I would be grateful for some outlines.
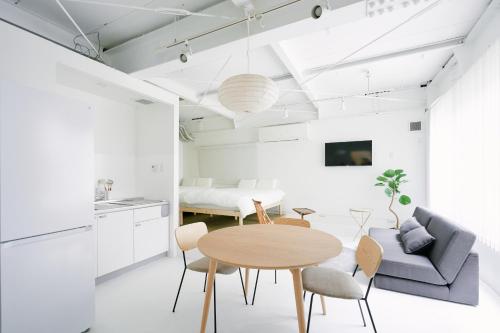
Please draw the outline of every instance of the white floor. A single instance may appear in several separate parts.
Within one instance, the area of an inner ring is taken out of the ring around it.
[[[204,274],[187,271],[175,315],[172,309],[183,266],[181,257],[173,259],[164,258],[98,285],[96,297],[96,321],[91,333],[169,333],[198,332],[203,304],[203,290]],[[498,332],[498,317],[500,313],[500,297],[482,283],[480,289],[480,306],[473,307],[402,294],[373,288],[369,297],[371,309],[379,332],[483,332]],[[274,284],[274,274],[269,271],[262,271],[260,277],[255,306],[244,304],[240,280],[238,274],[217,277],[217,314],[218,332],[244,333],[265,332],[282,333],[297,332],[297,325],[291,275],[286,271],[278,271],[278,285]],[[363,327],[357,303],[353,301],[327,299],[328,315],[322,316],[320,303],[317,299],[313,310],[311,332],[373,332],[366,315],[368,327]],[[355,230],[350,220],[340,218],[332,219],[318,217],[313,220],[313,227],[331,232],[339,237],[346,246],[352,246]],[[207,332],[213,332],[213,314],[211,314],[207,327]],[[359,282],[366,286],[366,282],[361,273],[358,277]],[[253,271],[251,282],[256,277]],[[306,311],[310,302],[307,298]]]

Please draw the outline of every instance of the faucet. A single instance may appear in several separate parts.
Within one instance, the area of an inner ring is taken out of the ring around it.
[[[96,193],[95,197],[96,201],[100,201],[104,200],[105,201],[109,200],[109,193],[112,189],[112,185],[114,184],[114,181],[110,179],[99,179],[97,182]],[[100,187],[102,184],[102,190]]]

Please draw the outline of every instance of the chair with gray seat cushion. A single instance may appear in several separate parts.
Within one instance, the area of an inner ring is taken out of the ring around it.
[[[323,267],[312,267],[304,269],[302,273],[303,287],[305,291],[311,292],[307,329],[308,333],[310,328],[312,307],[315,294],[329,297],[356,300],[360,310],[364,326],[366,327],[366,323],[360,301],[364,301],[367,308],[374,331],[377,332],[368,302],[368,297],[373,280],[373,278],[378,270],[381,262],[384,250],[380,244],[372,238],[368,236],[363,236],[360,240],[356,253],[356,260],[357,264],[352,275],[348,273],[331,268]],[[357,271],[359,266],[365,274],[370,280],[365,294],[354,277]]]
[[[198,272],[205,273],[205,279],[203,291],[205,292],[206,288],[208,269],[209,271],[209,258],[203,257],[188,264],[186,260],[185,252],[197,248],[197,241],[208,232],[206,224],[202,222],[197,222],[179,227],[176,229],[175,234],[176,240],[179,247],[182,251],[184,268],[174,304],[173,308],[173,312],[175,312],[176,307],[184,279],[186,271],[187,270]],[[246,292],[244,286],[241,270],[240,268],[221,263],[220,262],[217,266],[216,274],[230,275],[239,270],[240,279],[243,290],[245,304],[247,304]],[[216,309],[216,289],[215,278],[213,291],[214,297],[214,331],[217,332]]]
[[[479,272],[478,255],[471,250],[476,239],[475,235],[447,219],[425,208],[417,207],[413,215],[417,220],[435,240],[424,252],[409,254],[405,253],[398,230],[375,228],[370,229],[369,234],[379,242],[384,248],[384,256],[379,270],[374,280],[374,285],[378,288],[449,301],[472,305],[478,305],[479,283]]]

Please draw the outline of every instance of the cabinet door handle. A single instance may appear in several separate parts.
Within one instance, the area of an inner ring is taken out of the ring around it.
[[[138,227],[142,226],[142,223],[138,222],[134,224],[136,225],[134,226]]]
[[[107,218],[107,215],[105,214],[103,215],[98,215],[99,220],[100,219]]]

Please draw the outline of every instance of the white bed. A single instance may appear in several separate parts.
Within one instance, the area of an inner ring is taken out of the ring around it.
[[[263,189],[227,188],[211,188],[201,187],[181,186],[179,191],[180,213],[180,225],[183,221],[182,216],[184,212],[189,212],[216,215],[233,216],[238,219],[241,226],[245,217],[256,212],[252,199],[261,201],[264,208],[267,209],[274,207],[278,207],[281,214],[281,201],[286,193],[278,189]]]

